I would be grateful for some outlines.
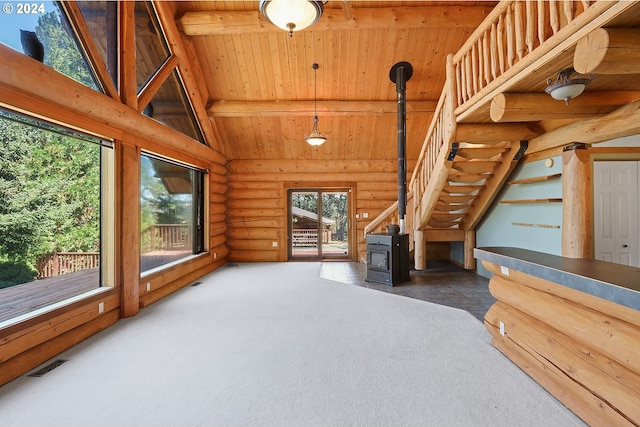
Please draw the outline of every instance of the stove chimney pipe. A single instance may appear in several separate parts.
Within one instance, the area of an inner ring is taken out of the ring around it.
[[[406,205],[406,199],[407,195],[406,186],[406,99],[405,95],[406,89],[406,82],[412,77],[413,69],[410,63],[403,61],[395,64],[391,69],[389,75],[391,81],[396,84],[398,110],[397,114],[398,120],[397,128],[398,140],[398,211],[400,231],[401,235],[405,233]]]

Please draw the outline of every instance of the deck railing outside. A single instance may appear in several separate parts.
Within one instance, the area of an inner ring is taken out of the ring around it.
[[[183,251],[192,249],[192,241],[191,226],[188,224],[153,224],[141,232],[141,252],[144,253],[158,251]]]
[[[98,252],[77,253],[67,252],[59,252],[43,256],[37,263],[36,268],[39,272],[38,279],[53,277],[78,271],[91,269],[99,267],[100,257]]]
[[[307,246],[316,246],[318,241],[318,229],[292,229],[292,241],[294,247]],[[331,230],[322,230],[322,243],[329,243],[331,239]]]
[[[153,224],[141,233],[142,253],[146,253],[160,251],[187,251],[192,249],[191,229],[190,225],[178,224]],[[46,255],[36,262],[36,268],[38,271],[38,279],[53,277],[74,272],[100,267],[100,254],[97,252],[59,252]]]

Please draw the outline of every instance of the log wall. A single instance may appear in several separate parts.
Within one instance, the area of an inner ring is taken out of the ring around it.
[[[590,425],[597,426],[640,426],[640,312],[607,300],[483,260],[483,265],[494,274],[489,284],[492,295],[499,301],[490,308],[485,317],[485,326],[493,337],[493,344],[510,359]]]
[[[397,160],[352,160],[338,161],[292,160],[270,161],[234,160],[228,163],[227,219],[226,226],[230,261],[287,261],[287,190],[291,188],[351,188],[354,200],[350,223],[356,226],[351,235],[356,240],[355,253],[351,253],[351,260],[358,261],[366,256],[366,247],[364,227],[398,198],[397,187]]]
[[[0,106],[45,118],[57,123],[114,140],[115,159],[113,163],[114,183],[114,222],[106,231],[113,239],[115,257],[102,267],[114,278],[115,286],[102,288],[73,303],[62,305],[36,317],[0,327],[0,385],[20,376],[74,345],[117,322],[121,317],[135,315],[138,310],[191,283],[196,279],[224,264],[227,256],[225,215],[226,209],[226,156],[127,107],[119,101],[88,88],[40,63],[0,44]],[[206,207],[208,252],[144,277],[140,278],[139,186],[131,183],[139,180],[140,154],[142,150],[209,170],[207,186],[210,204]],[[46,82],[46,90],[42,90],[42,82]]]

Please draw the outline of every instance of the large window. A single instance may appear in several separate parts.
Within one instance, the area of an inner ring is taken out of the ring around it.
[[[44,308],[103,286],[113,286],[113,269],[104,264],[112,265],[113,249],[113,233],[102,233],[104,229],[113,230],[113,207],[112,176],[113,153],[111,142],[6,110],[0,110],[0,228],[0,323]]]
[[[204,251],[204,233],[203,222],[204,210],[203,189],[205,172],[185,165],[159,158],[146,153],[141,159],[141,272],[147,272],[153,269]]]

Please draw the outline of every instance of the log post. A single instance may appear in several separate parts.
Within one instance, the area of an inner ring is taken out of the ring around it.
[[[476,234],[475,229],[469,229],[465,230],[464,251],[464,268],[467,270],[476,270],[476,261],[474,255],[474,249],[476,245]]]
[[[426,254],[426,232],[422,230],[414,230],[414,259],[415,269],[419,271],[427,269]]]
[[[121,255],[121,317],[131,317],[139,312],[140,249],[140,186],[130,184],[140,182],[140,151],[138,147],[122,144],[122,163],[121,191],[122,197],[121,204],[122,208],[121,215],[121,239],[120,243]]]
[[[135,2],[131,1],[125,1],[120,4],[119,12],[120,16],[118,32],[119,36],[119,48],[118,52],[119,56],[119,83],[120,95],[122,103],[134,109],[137,109],[138,100],[137,96],[136,65],[135,24]]]
[[[562,255],[566,257],[594,259],[593,230],[593,198],[591,168],[590,155],[584,144],[574,144],[573,146],[567,147],[563,153],[562,184],[563,205],[562,236]]]

